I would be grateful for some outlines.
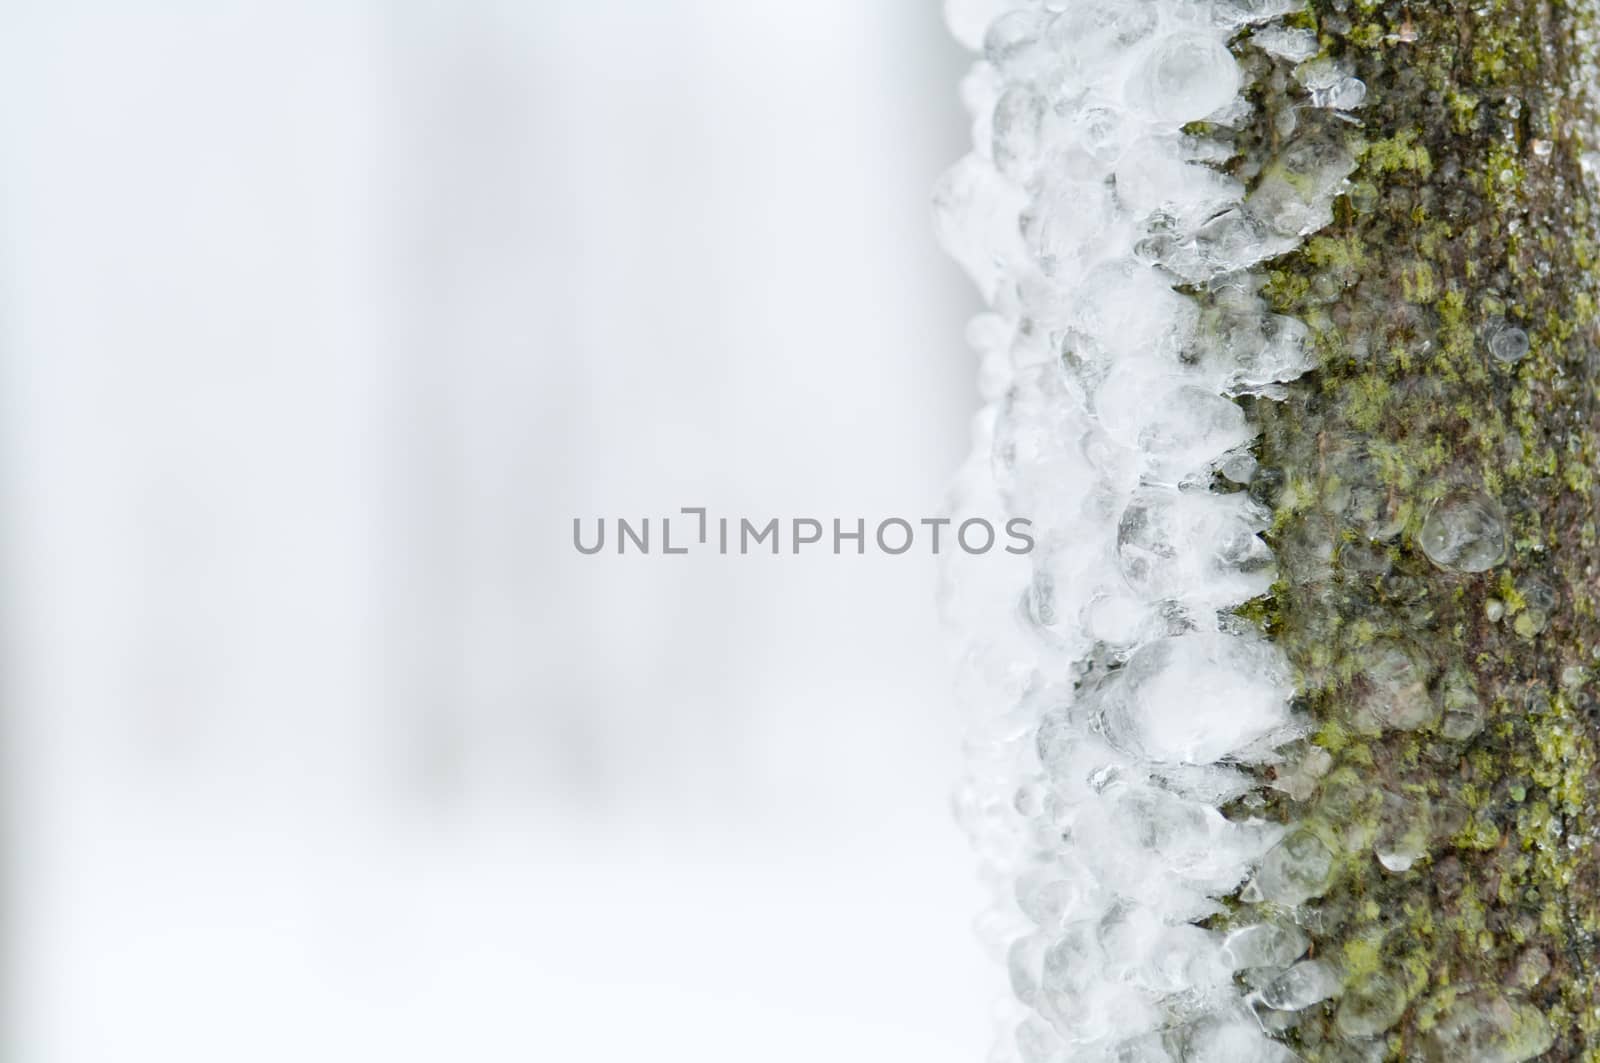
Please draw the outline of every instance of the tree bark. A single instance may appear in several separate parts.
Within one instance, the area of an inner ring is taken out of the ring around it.
[[[1331,882],[1306,919],[1318,954],[1337,961],[1350,983],[1343,997],[1296,1014],[1279,1033],[1306,1060],[1523,1059],[1600,1060],[1599,855],[1596,850],[1600,744],[1596,449],[1600,347],[1597,343],[1595,181],[1586,172],[1596,75],[1592,9],[1543,0],[1358,4],[1317,0],[1288,21],[1318,32],[1324,55],[1347,64],[1368,90],[1352,124],[1291,89],[1292,64],[1241,44],[1237,52],[1252,71],[1257,116],[1235,139],[1234,172],[1252,182],[1291,144],[1339,144],[1358,160],[1332,224],[1268,267],[1264,292],[1277,310],[1309,324],[1319,367],[1290,386],[1285,401],[1251,403],[1263,431],[1251,493],[1271,506],[1279,576],[1272,593],[1245,608],[1289,654],[1317,732],[1300,754],[1317,783],[1275,789],[1267,810],[1320,838],[1335,856]],[[1389,1027],[1362,1021],[1362,1008],[1404,1010]]]

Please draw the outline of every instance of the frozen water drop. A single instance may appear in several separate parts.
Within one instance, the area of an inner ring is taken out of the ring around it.
[[[1086,609],[1085,626],[1093,637],[1113,645],[1128,644],[1137,639],[1143,627],[1147,615],[1145,606],[1136,598],[1123,594],[1114,595],[1106,594],[1095,598]]]
[[[1037,993],[1042,975],[1043,956],[1050,943],[1049,935],[1042,933],[1032,933],[1013,942],[1007,952],[1007,969],[1014,995],[1024,1003],[1031,1003]]]
[[[1041,71],[1050,62],[1050,53],[1043,38],[1054,16],[1049,12],[1035,8],[1023,8],[1006,13],[993,21],[984,35],[984,55],[1008,82],[1022,80]]]
[[[1407,871],[1426,854],[1432,831],[1432,818],[1427,798],[1420,796],[1408,797],[1386,791],[1382,794],[1378,815],[1378,826],[1373,846],[1374,852],[1382,866],[1388,871],[1398,873]]]
[[[1314,834],[1302,829],[1287,836],[1266,855],[1254,884],[1264,900],[1290,906],[1298,905],[1321,894],[1326,887],[1333,867],[1332,851]]]
[[[1396,640],[1386,639],[1367,646],[1362,651],[1357,725],[1366,732],[1387,729],[1406,731],[1418,729],[1434,722],[1438,709],[1427,689],[1433,671],[1415,648]]]
[[[1252,34],[1250,40],[1269,54],[1296,62],[1307,59],[1316,54],[1320,46],[1315,32],[1307,29],[1273,25],[1260,28]]]
[[[1355,169],[1355,161],[1341,141],[1310,130],[1290,142],[1277,158],[1267,165],[1247,200],[1247,208],[1269,226],[1273,232],[1286,239],[1301,237],[1324,227],[1332,221],[1332,204],[1345,179]],[[1271,253],[1278,253],[1295,245],[1291,242],[1274,246]]]
[[[1158,4],[1152,0],[1077,0],[1066,8],[1050,29],[1051,40],[1079,72],[1089,72],[1101,67],[1108,60],[1113,60],[1150,35],[1159,22]]]
[[[1018,1025],[1015,1032],[1015,1041],[1023,1063],[1060,1063],[1065,1060],[1066,1044],[1050,1023],[1036,1015],[1030,1016]]]
[[[1483,572],[1499,564],[1504,558],[1506,550],[1505,520],[1501,508],[1494,500],[1479,492],[1461,492],[1448,495],[1434,503],[1425,519],[1417,541],[1428,559],[1441,569],[1465,573]]]
[[[1528,354],[1530,347],[1529,337],[1524,329],[1500,320],[1492,325],[1486,330],[1486,339],[1490,354],[1498,362],[1504,365],[1514,365]]]
[[[1293,11],[1301,6],[1302,0],[1216,0],[1213,12],[1213,20],[1223,26],[1230,27],[1259,23]]]
[[[1000,172],[1016,180],[1024,178],[1038,159],[1040,147],[1041,129],[1046,105],[1042,97],[1025,87],[1015,87],[1006,91],[997,102],[992,123],[992,159]]]
[[[1027,918],[1039,927],[1052,927],[1057,925],[1081,895],[1079,884],[1062,876],[1058,869],[1051,865],[1033,867],[1017,880],[1016,893],[1018,905]]]
[[[1217,466],[1218,473],[1231,482],[1243,486],[1249,483],[1257,470],[1258,462],[1254,455],[1245,449],[1239,449],[1227,455]]]
[[[1482,729],[1485,719],[1485,710],[1481,699],[1473,688],[1469,676],[1463,671],[1457,671],[1446,677],[1442,685],[1441,700],[1443,714],[1440,727],[1442,734],[1448,739],[1462,741],[1470,738]]]
[[[1263,644],[1241,637],[1198,633],[1151,642],[1135,653],[1104,698],[1103,718],[1107,734],[1119,747],[1160,762],[1199,764],[1230,756],[1248,759],[1248,752],[1265,737],[1285,734],[1291,722],[1286,700],[1293,689],[1286,674]]]
[[[1539,983],[1550,973],[1552,966],[1548,953],[1538,948],[1529,947],[1520,954],[1513,974],[1513,980],[1515,984],[1524,988],[1531,988]]]
[[[1334,969],[1322,960],[1306,960],[1296,964],[1267,984],[1261,992],[1261,1000],[1267,1007],[1281,1011],[1299,1011],[1330,997],[1339,989],[1340,980]]]
[[[1369,539],[1380,541],[1390,539],[1404,528],[1404,516],[1399,497],[1385,482],[1380,462],[1365,443],[1357,441],[1336,441],[1328,446],[1323,465],[1327,474],[1328,487],[1321,498],[1325,508],[1346,520]]]
[[[1286,967],[1304,954],[1311,942],[1299,928],[1287,923],[1268,922],[1245,927],[1229,933],[1224,941],[1223,949],[1224,955],[1235,970],[1251,968]]]
[[[1542,1012],[1531,1004],[1510,998],[1490,989],[1460,995],[1444,1008],[1423,1041],[1424,1059],[1431,1063],[1456,1063],[1468,1059],[1475,1063],[1523,1063],[1547,1051],[1554,1044],[1555,1032]]]
[[[1404,1013],[1407,1003],[1405,992],[1395,979],[1382,972],[1374,972],[1356,978],[1342,996],[1335,1018],[1336,1029],[1347,1037],[1356,1038],[1373,1037],[1383,1033],[1396,1024]]]
[[[1364,83],[1351,75],[1350,67],[1345,63],[1331,59],[1324,58],[1303,63],[1296,68],[1293,76],[1307,90],[1313,106],[1338,110],[1351,110],[1359,107],[1365,100],[1366,88]]]
[[[1218,36],[1196,32],[1184,32],[1166,38],[1136,75],[1129,92],[1157,119],[1178,123],[1204,118],[1227,105],[1239,90],[1238,63]]]
[[[1138,435],[1139,447],[1170,471],[1181,473],[1198,468],[1249,439],[1253,434],[1240,407],[1225,397],[1193,385],[1182,385],[1158,400],[1164,416],[1147,424]]]

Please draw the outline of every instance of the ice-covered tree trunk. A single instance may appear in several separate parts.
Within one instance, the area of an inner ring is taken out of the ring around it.
[[[1597,385],[1594,184],[1585,171],[1592,140],[1592,5],[1507,0],[1487,4],[1317,5],[1297,18],[1368,87],[1356,127],[1358,164],[1332,224],[1268,268],[1267,298],[1311,327],[1318,369],[1291,386],[1287,402],[1259,405],[1261,472],[1249,488],[1275,510],[1271,541],[1282,569],[1273,593],[1250,607],[1290,657],[1329,772],[1275,813],[1314,825],[1337,854],[1310,935],[1319,952],[1375,976],[1399,1017],[1385,1049],[1391,1059],[1429,1055],[1433,1037],[1460,1058],[1517,1058],[1489,1047],[1496,1020],[1549,1027],[1551,1060],[1600,1059],[1596,932],[1600,927],[1600,852],[1596,852],[1597,704]],[[1338,1054],[1338,1009],[1307,1013],[1285,1033],[1311,1059]],[[1264,75],[1258,82],[1262,118],[1294,102]],[[1256,123],[1239,141],[1244,157],[1270,150],[1271,124]]]
[[[1594,8],[1532,0],[1390,4],[1256,0],[1055,0],[951,4],[952,25],[984,54],[964,90],[975,116],[976,148],[939,190],[942,234],[994,307],[973,324],[987,398],[964,499],[1033,518],[1041,544],[1024,570],[954,573],[951,610],[967,628],[979,722],[962,807],[998,895],[986,922],[1023,1008],[998,1057],[1030,1060],[1600,1060],[1599,637],[1596,429],[1600,407],[1600,320],[1595,303]]]

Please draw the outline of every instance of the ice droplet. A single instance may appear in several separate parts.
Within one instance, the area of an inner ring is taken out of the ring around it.
[[[1297,62],[1313,57],[1320,48],[1316,33],[1311,30],[1274,25],[1261,28],[1251,35],[1251,41],[1270,55]]]
[[[1335,970],[1326,962],[1319,960],[1306,960],[1296,964],[1267,984],[1261,992],[1261,1000],[1267,1007],[1281,1011],[1298,1011],[1329,998],[1339,989],[1340,980]]]
[[[1065,1058],[1066,1043],[1048,1022],[1035,1015],[1027,1018],[1017,1025],[1015,1032],[1015,1041],[1024,1063],[1054,1063]]]
[[[1381,971],[1357,977],[1343,993],[1335,1018],[1336,1028],[1347,1037],[1360,1038],[1376,1036],[1386,1031],[1399,1021],[1407,1005],[1405,992],[1395,979]]]
[[[1293,76],[1307,90],[1313,106],[1338,110],[1351,110],[1360,107],[1366,97],[1366,85],[1352,75],[1348,64],[1325,58],[1299,64]]]
[[[1287,704],[1292,689],[1287,676],[1263,645],[1245,638],[1197,633],[1152,642],[1135,653],[1105,697],[1103,716],[1108,737],[1118,746],[1161,762],[1198,764],[1212,762],[1229,755],[1239,756],[1269,736],[1283,737],[1292,723]]]
[[[1538,580],[1524,580],[1518,582],[1517,589],[1525,604],[1513,622],[1513,629],[1521,638],[1532,639],[1543,633],[1557,604],[1557,595],[1551,587]]]
[[[1238,64],[1223,41],[1215,35],[1189,32],[1171,35],[1160,44],[1136,75],[1129,92],[1155,117],[1168,122],[1179,123],[1203,118],[1227,105],[1239,90]]]
[[[1287,967],[1304,954],[1310,943],[1305,934],[1292,924],[1269,922],[1245,927],[1227,934],[1222,951],[1235,970],[1268,967]]]
[[[1157,400],[1165,415],[1148,423],[1140,430],[1137,439],[1140,449],[1151,457],[1157,468],[1174,477],[1180,477],[1204,466],[1221,454],[1249,440],[1253,435],[1239,406],[1225,397],[1194,385],[1185,384],[1173,389]]]
[[[1426,556],[1441,569],[1465,573],[1483,572],[1497,565],[1504,559],[1506,550],[1505,519],[1499,504],[1481,492],[1452,493],[1434,503],[1425,519],[1418,537],[1419,544]]]
[[[997,102],[991,128],[992,142],[991,157],[1001,173],[1016,180],[1023,180],[1038,158],[1046,104],[1041,96],[1024,87],[1015,87],[1006,91]]]
[[[1541,1011],[1531,1004],[1510,998],[1492,990],[1482,990],[1459,996],[1445,1008],[1423,1041],[1424,1055],[1428,1063],[1458,1063],[1464,1059],[1475,1063],[1522,1063],[1547,1051],[1554,1043],[1554,1031]]]
[[[1489,326],[1486,332],[1486,340],[1491,356],[1503,365],[1513,365],[1526,356],[1530,348],[1530,342],[1526,331],[1521,328],[1504,321],[1497,321]]]
[[[1513,983],[1523,988],[1533,988],[1550,973],[1552,965],[1548,954],[1539,948],[1529,947],[1520,954],[1513,974]]]
[[[1386,870],[1397,873],[1408,871],[1415,862],[1425,856],[1432,831],[1432,818],[1426,796],[1407,797],[1386,791],[1382,795],[1378,815],[1378,827],[1373,846],[1375,856]]]
[[[995,19],[988,27],[984,36],[983,48],[986,59],[1008,80],[1021,80],[1043,69],[1051,60],[1043,38],[1053,16],[1042,9],[1024,8],[1011,11]]]
[[[1260,513],[1245,497],[1150,487],[1133,496],[1119,519],[1117,530],[1117,561],[1129,588],[1147,599],[1183,599],[1201,608],[1234,605],[1266,591],[1272,579],[1272,555],[1258,534],[1266,525]]]
[[[1437,719],[1438,709],[1427,688],[1433,670],[1414,647],[1393,638],[1377,641],[1362,649],[1355,725],[1366,734],[1387,729],[1407,731],[1425,727]]]
[[[1333,866],[1332,851],[1314,834],[1302,829],[1287,836],[1268,853],[1254,882],[1263,900],[1294,907],[1320,894],[1326,888]]]
[[[1482,728],[1485,720],[1485,711],[1481,699],[1472,687],[1470,679],[1463,669],[1448,675],[1442,686],[1441,699],[1443,714],[1440,732],[1448,739],[1462,741],[1472,737]]]

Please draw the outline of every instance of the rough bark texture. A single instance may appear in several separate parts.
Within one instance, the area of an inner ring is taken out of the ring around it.
[[[1305,824],[1335,855],[1328,887],[1309,915],[1316,951],[1341,965],[1346,995],[1300,1013],[1282,1033],[1305,1059],[1526,1058],[1471,1048],[1458,1028],[1463,1009],[1493,1000],[1506,1037],[1542,1019],[1554,1041],[1542,1060],[1600,1060],[1600,853],[1596,844],[1600,757],[1596,443],[1600,360],[1593,267],[1595,186],[1583,170],[1594,71],[1586,35],[1590,11],[1538,0],[1365,5],[1318,0],[1292,20],[1319,32],[1325,55],[1347,59],[1369,90],[1356,124],[1307,107],[1285,64],[1239,44],[1255,73],[1257,120],[1237,139],[1236,172],[1250,181],[1252,162],[1281,152],[1280,139],[1341,145],[1359,160],[1333,224],[1269,267],[1268,298],[1311,326],[1320,367],[1291,387],[1286,402],[1258,402],[1261,469],[1249,489],[1272,508],[1281,577],[1272,595],[1245,608],[1290,653],[1318,733],[1302,753],[1326,767],[1313,792],[1278,796],[1270,812]],[[1464,494],[1492,499],[1505,514],[1506,556],[1482,573],[1447,571],[1430,562],[1417,539],[1431,506]],[[1377,1033],[1340,1011],[1362,995],[1392,994],[1403,1015]],[[1514,365],[1491,356],[1489,342],[1502,326],[1523,328],[1532,346]],[[1408,870],[1387,870],[1373,850],[1413,844],[1424,853]],[[1424,719],[1406,730],[1374,722],[1399,711]]]

